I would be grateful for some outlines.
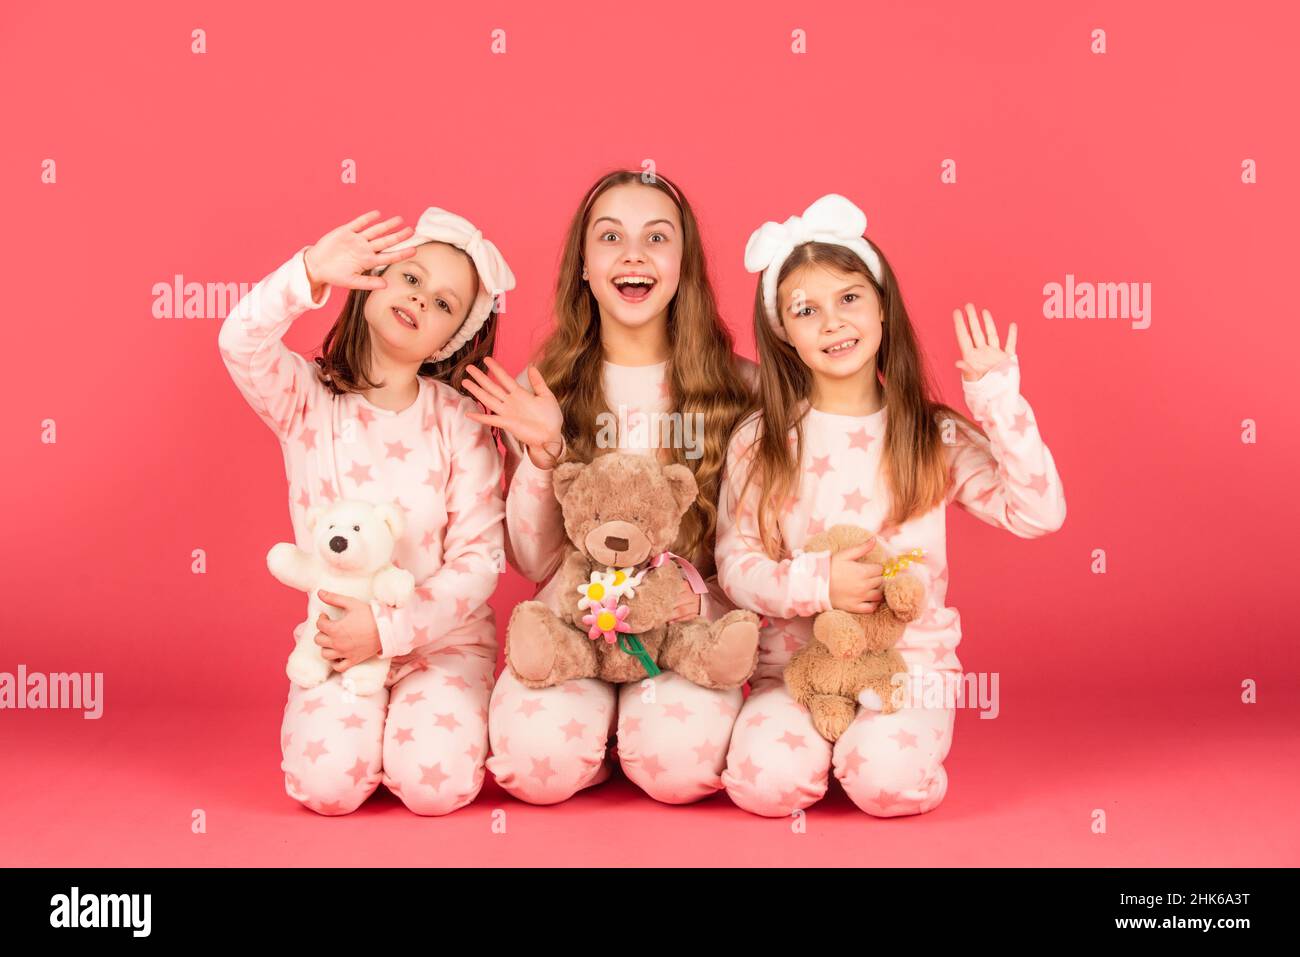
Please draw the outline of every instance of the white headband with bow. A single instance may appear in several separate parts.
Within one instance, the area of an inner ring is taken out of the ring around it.
[[[437,207],[429,207],[421,215],[414,229],[414,235],[388,248],[386,253],[434,241],[445,242],[463,250],[471,258],[479,278],[477,295],[463,324],[438,352],[430,356],[428,361],[440,361],[451,356],[478,332],[490,313],[496,296],[515,287],[515,278],[496,246],[465,218]],[[381,276],[387,267],[382,267],[374,273]]]
[[[750,273],[763,272],[763,299],[767,315],[774,332],[780,339],[788,341],[783,325],[776,309],[777,278],[782,265],[796,247],[809,242],[818,242],[842,246],[851,250],[862,260],[878,283],[883,286],[883,271],[878,253],[864,237],[867,221],[865,213],[845,197],[834,193],[823,196],[807,207],[802,216],[792,216],[783,223],[768,221],[751,234],[745,250],[745,267]]]

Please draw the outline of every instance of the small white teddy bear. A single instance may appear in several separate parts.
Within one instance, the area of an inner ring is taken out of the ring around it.
[[[391,564],[393,553],[404,526],[403,512],[393,504],[374,505],[363,501],[339,501],[327,506],[314,505],[305,513],[306,528],[313,538],[313,551],[307,552],[290,543],[278,543],[268,551],[267,564],[271,574],[284,584],[309,593],[308,616],[285,669],[290,680],[307,689],[325,682],[332,672],[332,663],[323,657],[315,624],[322,612],[334,621],[343,616],[344,610],[321,601],[317,592],[322,589],[368,602],[373,599],[398,608],[413,596],[415,582],[412,574]],[[373,694],[383,688],[389,669],[389,659],[376,656],[343,671],[343,685],[359,696]]]

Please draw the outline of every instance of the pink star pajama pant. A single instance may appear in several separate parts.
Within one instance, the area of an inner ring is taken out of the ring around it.
[[[739,807],[761,816],[780,817],[810,806],[825,796],[831,769],[853,802],[868,814],[884,817],[917,814],[931,810],[941,802],[947,790],[947,775],[942,763],[950,748],[956,711],[950,707],[904,707],[888,716],[862,707],[851,725],[833,746],[818,734],[806,709],[796,703],[785,688],[781,666],[764,668],[761,663],[734,728],[722,780],[729,795]]]
[[[467,804],[477,796],[483,783],[487,738],[488,703],[492,689],[495,654],[480,645],[445,647],[391,670],[388,687],[366,697],[347,693],[337,672],[317,688],[305,689],[291,684],[282,722],[281,741],[286,791],[292,797],[323,815],[350,814],[382,783],[412,811],[421,815],[444,815]]]
[[[499,678],[491,698],[489,725],[492,753],[487,765],[503,788],[519,799],[536,804],[553,804],[566,800],[578,791],[606,780],[612,771],[605,752],[610,735],[617,735],[617,757],[627,777],[653,798],[665,803],[682,804],[699,800],[721,790],[729,737],[742,701],[741,689],[722,691],[702,688],[669,671],[639,683],[615,685],[595,679],[578,679],[538,691],[521,685],[507,667]]]

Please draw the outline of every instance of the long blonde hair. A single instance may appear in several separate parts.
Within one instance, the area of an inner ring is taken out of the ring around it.
[[[953,408],[937,400],[896,277],[883,252],[875,245],[881,259],[883,283],[877,282],[857,254],[839,245],[810,242],[796,247],[783,264],[778,275],[778,287],[795,270],[811,264],[864,278],[876,291],[881,300],[883,323],[875,370],[882,387],[887,413],[882,465],[893,500],[887,521],[895,526],[944,502],[950,481],[941,432],[944,418],[956,419],[983,435],[978,425]],[[764,309],[761,274],[755,293],[754,320],[759,363],[758,407],[762,414],[758,437],[750,453],[753,457],[741,495],[755,481],[760,491],[758,517],[760,539],[768,556],[776,558],[783,548],[773,510],[796,493],[803,450],[803,416],[811,397],[812,375],[792,345],[775,335]],[[793,428],[797,440],[791,445],[789,435]]]
[[[538,368],[565,413],[563,430],[570,460],[590,461],[596,453],[597,416],[608,410],[603,387],[603,357],[598,303],[588,284],[581,279],[585,235],[594,201],[609,188],[634,183],[660,190],[672,200],[681,218],[683,239],[679,286],[669,305],[667,334],[671,352],[666,371],[673,410],[685,415],[703,413],[703,455],[688,460],[682,447],[671,448],[671,460],[691,468],[700,490],[694,506],[684,518],[674,550],[686,556],[706,575],[712,572],[720,480],[731,430],[753,399],[735,364],[733,337],[721,320],[710,282],[697,222],[691,207],[680,188],[658,173],[647,183],[640,172],[619,170],[605,174],[587,190],[566,231],[554,301],[555,328],[539,348]]]

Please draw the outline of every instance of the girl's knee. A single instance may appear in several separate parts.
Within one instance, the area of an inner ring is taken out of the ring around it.
[[[498,740],[487,766],[500,786],[514,797],[532,804],[546,805],[558,803],[568,799],[582,789],[605,780],[609,775],[604,743],[571,741],[568,749],[550,751],[540,747],[533,747],[525,738],[515,741],[505,738]]]
[[[627,756],[620,753],[620,763],[626,776],[646,794],[661,803],[678,805],[696,802],[712,795],[722,788],[721,778],[713,763],[699,764],[692,754],[689,758],[677,761],[661,759],[659,755]]]
[[[827,788],[827,778],[825,769],[819,774],[809,772],[789,763],[776,763],[770,766],[759,766],[749,757],[738,761],[732,760],[722,775],[723,785],[732,801],[744,810],[766,817],[783,817],[812,805],[823,797]]]
[[[629,733],[626,724],[620,729],[618,740],[619,761],[627,777],[650,797],[667,804],[688,804],[704,799],[722,789],[721,770],[725,766],[729,734],[714,734],[711,740],[700,738],[693,740],[672,728],[643,726],[635,733]]]
[[[507,670],[497,688],[508,689],[499,696],[494,694],[489,719],[490,742],[493,753],[486,765],[501,786],[514,797],[535,804],[555,804],[567,799],[585,787],[599,783],[609,777],[609,766],[605,759],[606,745],[612,727],[615,704],[613,689],[607,684],[595,681],[569,682],[565,687],[530,691],[514,683]]]
[[[354,782],[353,777],[328,774],[318,772],[314,769],[285,769],[285,788],[288,795],[310,809],[326,816],[344,815],[353,812],[365,802],[378,786],[378,776],[369,775]]]
[[[283,742],[281,769],[284,773],[286,791],[290,796],[314,810],[329,815],[350,813],[362,804],[376,789],[380,781],[380,751],[377,740],[373,745],[349,738],[302,735],[301,739],[295,738]]]
[[[481,791],[485,769],[481,763],[459,768],[455,762],[439,761],[432,764],[413,763],[411,767],[403,767],[395,774],[386,770],[384,783],[413,813],[423,816],[443,816],[471,803]],[[449,765],[451,773],[443,769]]]
[[[877,817],[890,817],[922,814],[935,809],[943,800],[948,790],[948,777],[942,763],[932,769],[919,771],[910,781],[904,773],[881,774],[865,773],[846,775],[837,774],[851,800],[864,812]]]

